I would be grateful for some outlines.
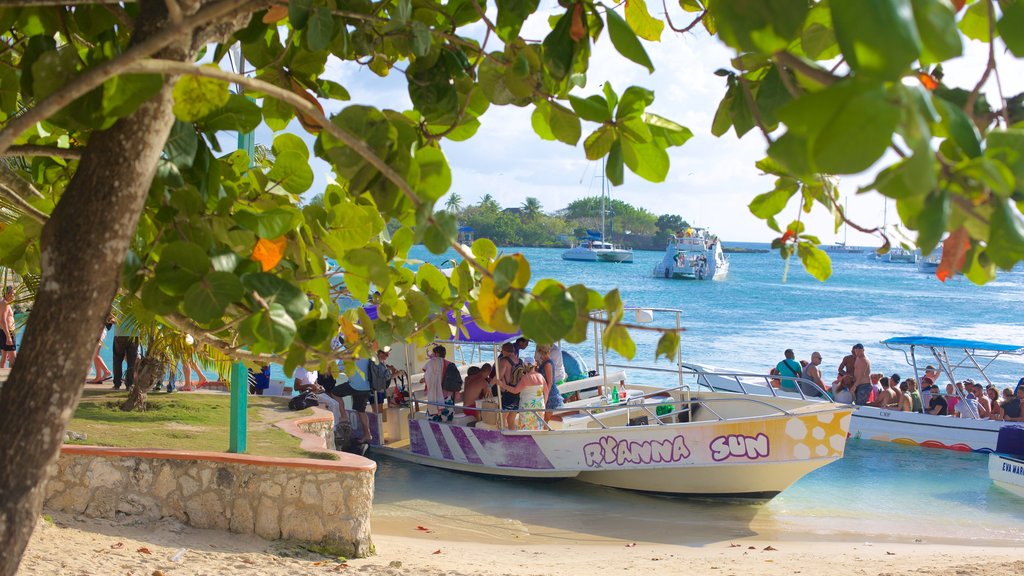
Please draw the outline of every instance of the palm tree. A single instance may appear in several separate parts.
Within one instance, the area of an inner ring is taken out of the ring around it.
[[[535,219],[542,211],[542,206],[539,200],[534,197],[527,197],[521,207],[526,219],[531,220]]]
[[[448,198],[445,205],[448,211],[453,214],[457,214],[461,209],[461,205],[462,199],[460,195],[456,192],[452,192]]]
[[[495,212],[500,211],[501,207],[491,194],[488,193],[483,196],[479,202],[479,206],[489,212]]]

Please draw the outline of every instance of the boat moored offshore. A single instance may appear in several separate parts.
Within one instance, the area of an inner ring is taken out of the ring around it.
[[[719,239],[702,228],[690,228],[678,236],[673,236],[669,238],[663,258],[655,267],[653,273],[654,277],[705,280],[719,279],[728,275],[729,259],[724,253]]]
[[[617,248],[612,243],[594,239],[581,239],[576,245],[563,252],[562,259],[576,261],[633,263],[633,251],[629,249]]]

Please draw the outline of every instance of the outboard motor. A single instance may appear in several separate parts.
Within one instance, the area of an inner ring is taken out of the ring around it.
[[[1006,425],[999,429],[997,440],[996,451],[999,453],[1024,457],[1024,427],[1017,425]]]

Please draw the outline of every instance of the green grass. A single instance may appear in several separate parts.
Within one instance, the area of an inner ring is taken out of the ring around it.
[[[126,396],[125,392],[86,390],[69,426],[69,430],[87,434],[87,440],[69,442],[75,444],[133,448],[155,448],[222,452],[227,450],[229,443],[230,396],[221,394],[151,393],[148,397],[148,410],[144,412],[123,412],[118,408]],[[250,396],[248,406],[247,454],[264,456],[336,459],[331,453],[311,452],[299,448],[299,440],[273,425],[277,421],[310,415],[313,411],[292,412],[287,409],[287,399]]]

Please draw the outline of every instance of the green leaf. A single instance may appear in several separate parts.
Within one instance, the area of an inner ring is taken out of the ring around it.
[[[950,199],[948,191],[942,190],[931,194],[925,199],[924,206],[917,216],[916,225],[918,232],[917,246],[927,255],[932,251],[942,238],[947,229],[947,225],[950,214]]]
[[[896,80],[909,71],[912,63],[921,55],[921,42],[909,0],[831,0],[830,4],[835,34],[845,59],[854,71],[887,80]]]
[[[797,185],[789,186],[783,186],[778,183],[776,189],[756,196],[749,206],[750,211],[759,218],[764,219],[775,216],[783,210],[792,196],[798,191]],[[791,178],[785,180],[792,182]]]
[[[654,67],[642,45],[633,30],[626,21],[613,10],[607,10],[606,14],[609,36],[613,45],[620,54],[630,60],[647,68],[649,72],[653,73]]]
[[[146,310],[158,315],[165,315],[173,313],[177,311],[178,299],[162,290],[156,281],[151,281],[143,285],[141,292],[141,297],[142,303]]]
[[[652,143],[636,143],[626,139],[620,139],[623,160],[629,169],[649,182],[661,182],[665,180],[669,167],[669,157],[666,151]]]
[[[271,181],[285,190],[293,194],[300,194],[308,190],[313,184],[314,176],[307,157],[294,150],[287,150],[275,156],[273,166],[266,176]]]
[[[230,94],[227,83],[221,80],[191,75],[183,75],[175,84],[173,90],[174,103],[173,110],[176,117],[180,120],[186,122],[195,122],[227,104]]]
[[[450,188],[452,180],[450,168],[442,150],[437,147],[426,146],[416,150],[415,159],[419,167],[419,178],[414,189],[419,196],[431,202],[435,202],[446,194]]]
[[[212,271],[191,287],[184,295],[183,306],[184,313],[199,324],[207,324],[220,319],[224,314],[228,305],[241,299],[243,294],[242,282],[233,273]]]
[[[828,255],[811,242],[802,242],[798,244],[797,251],[806,270],[816,279],[823,282],[831,276],[832,271],[831,262]]]
[[[205,251],[199,246],[191,242],[175,241],[165,246],[161,252],[159,261],[155,269],[155,279],[160,288],[170,295],[182,295],[195,283],[205,276],[211,270],[211,262]]]
[[[271,304],[268,310],[257,312],[242,322],[239,326],[239,333],[253,341],[251,351],[257,353],[276,353],[287,349],[294,339],[297,329],[294,319],[278,304]]]
[[[1009,167],[1013,174],[1017,191],[1024,191],[1024,129],[1011,129],[1007,130],[993,130],[987,134],[985,155],[999,159]]]
[[[662,334],[658,341],[655,354],[655,361],[658,357],[662,356],[671,361],[676,359],[680,341],[679,334],[675,332],[667,332]]]
[[[990,41],[989,4],[987,1],[979,1],[970,6],[964,13],[959,25],[960,30],[969,38],[975,40],[979,40],[986,43]]]
[[[631,359],[635,356],[636,350],[636,346],[629,334],[627,329],[621,326],[616,325],[608,328],[604,331],[603,338],[604,345],[627,359]]]
[[[533,292],[532,297],[523,310],[518,321],[523,333],[541,344],[546,344],[556,342],[564,337],[572,328],[575,323],[577,314],[577,306],[563,286],[555,282],[551,282],[546,284],[540,283]]]
[[[840,53],[832,25],[831,13],[827,4],[819,3],[812,7],[808,13],[805,26],[801,33],[801,46],[808,57],[814,60],[829,60],[836,57]]]
[[[786,49],[790,42],[798,37],[805,21],[810,3],[803,0],[729,0],[709,3],[708,8],[721,39],[727,44],[742,51],[757,52],[769,54]]]
[[[962,53],[962,43],[956,27],[955,15],[949,3],[943,0],[912,0],[914,17],[922,42],[921,63],[925,65],[939,63],[958,56]]]
[[[103,84],[103,114],[120,117],[126,116],[134,112],[144,102],[159,92],[163,85],[163,79],[160,75],[146,74],[126,74],[112,77]]]
[[[448,298],[450,294],[450,285],[448,279],[443,273],[430,263],[423,263],[416,272],[415,278],[416,284],[424,294],[431,296],[436,295],[442,298]]]
[[[335,28],[333,17],[330,10],[327,6],[319,5],[311,11],[305,32],[305,36],[308,48],[314,52],[326,50],[330,45],[334,34]]]
[[[563,80],[571,70],[575,44],[570,34],[572,7],[558,19],[553,29],[545,38],[542,44],[542,58],[545,66],[552,77],[558,81]]]
[[[284,130],[295,116],[294,109],[289,104],[270,98],[264,98],[262,105],[262,110],[263,118],[269,128],[274,131],[279,131]]]
[[[241,279],[243,285],[247,292],[255,292],[266,303],[272,306],[276,304],[292,318],[298,320],[305,316],[310,307],[309,300],[302,290],[290,283],[272,274],[259,272],[243,275]]]
[[[585,155],[588,160],[596,160],[604,157],[610,150],[613,144],[617,141],[615,129],[611,126],[607,125],[603,125],[588,136],[584,142]]]
[[[621,140],[615,140],[610,149],[605,164],[605,171],[607,179],[615,186],[619,186],[623,184],[624,180],[624,158],[622,148]]]
[[[301,213],[292,207],[276,207],[260,212],[256,212],[246,209],[241,209],[236,212],[235,219],[239,225],[255,233],[258,237],[270,240],[276,239],[295,229],[302,221]]]
[[[629,86],[623,94],[618,104],[615,117],[617,121],[633,116],[639,117],[654,100],[654,93],[650,90],[635,86]]]
[[[474,241],[472,247],[471,247],[473,255],[478,259],[486,261],[490,261],[497,257],[497,248],[494,243],[494,242],[486,238],[479,238]]]
[[[977,157],[981,155],[980,137],[976,128],[964,111],[958,106],[941,97],[933,97],[933,102],[942,119],[942,126],[948,136],[970,157]]]
[[[812,142],[812,154],[815,163],[820,170],[834,174],[854,174],[866,169],[879,159],[891,144],[893,133],[900,120],[901,114],[900,109],[889,101],[880,85],[865,87],[853,95],[816,137]]]
[[[539,5],[539,0],[496,0],[497,16],[495,23],[497,34],[505,43],[512,43],[518,38],[522,25],[529,15],[536,11]]]
[[[648,10],[645,0],[631,0],[626,3],[625,9],[626,21],[632,29],[639,37],[649,41],[660,41],[661,36],[664,26],[664,22],[651,16]]]
[[[186,169],[192,166],[198,149],[198,137],[195,132],[194,126],[190,123],[175,121],[164,147],[164,153],[167,160],[182,169]]]
[[[454,241],[457,235],[457,222],[454,216],[447,212],[440,212],[434,215],[435,223],[427,226],[423,229],[422,236],[422,240],[425,246],[434,254],[442,254],[449,248],[452,241]]]
[[[1020,58],[1024,58],[1024,2],[1017,1],[1012,3],[1001,3],[1002,16],[998,22],[997,27],[1000,36],[1012,54]]]
[[[294,152],[298,154],[305,160],[309,160],[309,151],[305,142],[298,136],[294,134],[282,134],[275,137],[272,146],[272,150],[275,156],[283,154],[287,152]]]
[[[607,101],[602,97],[598,95],[593,95],[586,98],[580,98],[576,96],[570,95],[569,100],[572,107],[576,114],[582,119],[593,122],[603,123],[611,120],[612,116],[609,110]]]
[[[576,145],[581,135],[581,126],[579,118],[570,111],[556,102],[551,101],[546,108],[547,118],[553,136],[558,140],[566,144],[574,146]]]
[[[306,27],[310,14],[313,0],[290,0],[288,3],[288,15],[291,26],[296,30],[300,30]]]
[[[1001,268],[1009,270],[1018,262],[1024,258],[1024,224],[1022,224],[1020,213],[1014,208],[1011,200],[1004,199],[993,202],[994,209],[990,218],[990,233],[986,253],[991,261]]]
[[[734,87],[730,86],[722,100],[720,102],[713,119],[711,128],[711,132],[714,136],[719,137],[727,133],[732,124],[732,116],[730,112],[733,106],[733,103],[736,98],[736,91]]]
[[[542,100],[537,103],[531,116],[531,124],[535,133],[543,140],[552,141],[556,139],[549,123],[550,105],[546,100]]]
[[[254,131],[260,124],[262,118],[259,106],[244,96],[231,94],[226,105],[216,110],[199,121],[202,132],[212,133],[220,131],[231,131],[245,133]]]

